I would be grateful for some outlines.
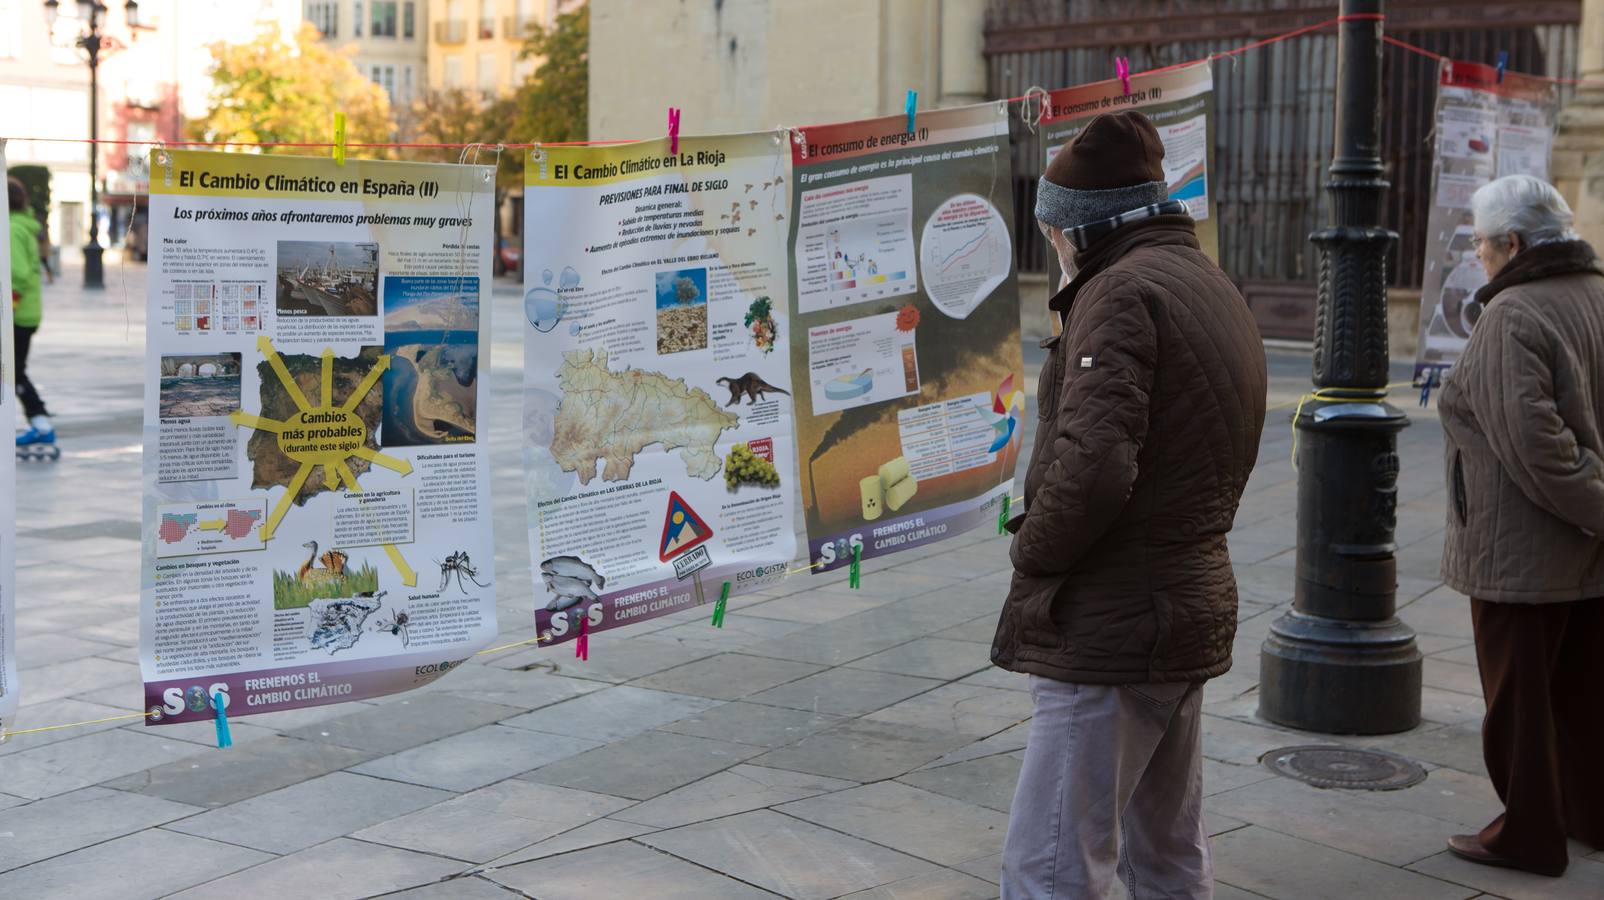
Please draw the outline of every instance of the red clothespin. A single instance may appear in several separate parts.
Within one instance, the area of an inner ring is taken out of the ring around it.
[[[579,632],[576,642],[575,651],[575,657],[583,661],[588,661],[588,612],[583,612],[580,617]]]
[[[671,154],[678,154],[681,109],[673,107],[668,107],[668,134],[670,142]]]
[[[1121,82],[1124,96],[1129,96],[1131,92],[1130,83],[1130,66],[1128,57],[1117,57],[1115,61],[1115,66],[1116,78]]]

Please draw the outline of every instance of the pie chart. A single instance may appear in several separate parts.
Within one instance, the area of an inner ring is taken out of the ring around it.
[[[854,399],[868,394],[873,388],[873,380],[871,370],[860,373],[837,376],[825,385],[825,395],[828,399],[842,401]]]

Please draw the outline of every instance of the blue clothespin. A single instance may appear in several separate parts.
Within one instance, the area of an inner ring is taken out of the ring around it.
[[[1502,50],[1497,53],[1496,65],[1497,75],[1497,83],[1502,84],[1504,81],[1508,60],[1508,52]]]
[[[220,749],[230,747],[232,743],[229,727],[225,710],[225,701],[222,692],[215,692],[212,698],[213,705],[215,712],[215,721],[217,744]]]
[[[1420,401],[1419,405],[1423,408],[1429,407],[1430,396],[1434,387],[1439,384],[1439,375],[1441,370],[1436,367],[1431,367],[1426,370],[1426,376],[1421,388]]]
[[[917,92],[914,90],[908,90],[905,103],[906,125],[906,129],[907,133],[911,134],[915,133],[915,124],[917,108]]]

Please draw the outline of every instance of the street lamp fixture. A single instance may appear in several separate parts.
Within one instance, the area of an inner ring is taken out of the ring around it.
[[[88,242],[84,245],[84,288],[104,288],[103,263],[103,249],[99,242],[98,225],[98,67],[101,53],[119,46],[115,40],[101,31],[109,7],[101,0],[76,0],[79,33],[73,38],[71,45],[85,51],[90,74],[90,134],[89,161],[90,189]],[[53,43],[62,5],[58,0],[43,0],[47,28]],[[137,0],[126,0],[123,8],[126,23],[131,31],[140,27]]]

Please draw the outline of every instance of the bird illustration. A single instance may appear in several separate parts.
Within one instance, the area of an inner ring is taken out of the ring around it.
[[[314,540],[304,543],[303,547],[309,549],[309,554],[307,559],[300,567],[297,573],[297,578],[303,586],[313,588],[340,582],[344,577],[340,572],[327,568],[316,568],[314,564],[318,558],[318,543]]]

